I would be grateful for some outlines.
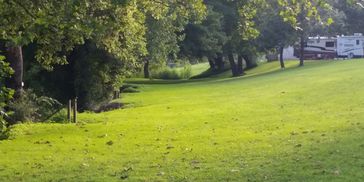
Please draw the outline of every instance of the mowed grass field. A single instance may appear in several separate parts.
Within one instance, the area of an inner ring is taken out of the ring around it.
[[[248,72],[246,76],[238,78],[217,78],[174,84],[141,84],[140,93],[123,95],[122,101],[130,104],[128,108],[100,114],[86,113],[79,115],[79,124],[22,124],[14,127],[8,140],[0,141],[0,181],[192,181],[364,181],[364,59],[351,61],[329,61],[309,62],[302,68],[296,67],[297,62],[288,62],[289,68],[281,71],[277,63],[265,64]]]

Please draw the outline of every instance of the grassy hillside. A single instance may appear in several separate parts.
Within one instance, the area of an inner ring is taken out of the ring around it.
[[[359,181],[364,177],[364,88],[363,60],[354,61],[311,62],[302,68],[295,67],[296,62],[290,62],[290,68],[280,71],[277,63],[266,64],[248,72],[247,77],[235,78],[225,78],[221,77],[177,84],[141,84],[141,93],[124,95],[121,101],[130,103],[130,108],[99,114],[85,113],[80,115],[81,122],[77,124],[24,124],[13,127],[9,140],[0,141],[0,181],[118,181],[122,180],[137,181]]]

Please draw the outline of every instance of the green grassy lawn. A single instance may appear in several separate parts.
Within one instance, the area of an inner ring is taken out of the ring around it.
[[[84,113],[79,116],[81,122],[77,124],[22,124],[14,127],[8,140],[0,141],[0,181],[199,181],[359,181],[364,180],[364,60],[353,61],[331,61],[308,62],[304,68],[296,68],[297,62],[289,62],[289,68],[281,71],[277,63],[265,64],[248,72],[246,77],[228,78],[221,77],[177,84],[142,84],[140,93],[123,95],[122,101],[130,104],[129,108],[100,114]]]

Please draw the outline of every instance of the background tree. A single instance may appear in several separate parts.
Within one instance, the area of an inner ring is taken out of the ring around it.
[[[299,35],[300,39],[300,66],[304,66],[304,53],[305,41],[309,31],[308,30],[311,26],[313,24],[317,22],[323,24],[320,14],[319,9],[323,10],[331,8],[329,4],[324,0],[278,0],[278,4],[284,9],[279,13],[284,19],[285,22],[289,22],[297,31]],[[329,17],[325,23],[325,24],[329,25],[334,21]]]
[[[222,27],[222,15],[219,13],[213,10],[212,6],[208,7],[207,16],[205,20],[201,24],[197,24],[191,23],[186,26],[185,32],[185,38],[183,42],[181,42],[181,54],[192,59],[201,59],[206,57],[209,63],[211,71],[220,71],[224,70],[224,66],[223,61],[219,58],[223,53],[222,47],[225,43],[226,39],[226,35]]]
[[[352,29],[349,25],[350,21],[347,17],[346,13],[342,10],[346,9],[339,6],[347,6],[347,3],[343,3],[335,2],[338,0],[327,0],[331,7],[329,9],[325,9],[323,10],[319,9],[319,12],[322,19],[327,20],[331,18],[332,19],[332,23],[328,27],[326,23],[318,22],[314,22],[310,28],[309,32],[310,36],[316,36],[318,35],[333,36],[341,35],[346,34],[344,35],[353,34],[349,31],[354,31],[355,33],[355,29]]]
[[[347,3],[343,3],[342,1],[336,0],[329,0],[330,4],[336,9],[339,14],[335,14],[335,15],[339,15],[341,16],[343,20],[341,21],[344,28],[344,31],[341,31],[341,34],[349,34],[360,33],[364,33],[364,25],[362,20],[364,16],[363,5],[363,1],[359,0],[346,0]]]
[[[158,20],[150,16],[146,19],[147,30],[147,46],[148,54],[145,58],[144,68],[144,77],[149,79],[150,75],[150,64],[152,64],[156,67],[163,65],[167,62],[168,58],[172,55],[172,56],[176,57],[176,53],[178,52],[179,48],[177,44],[179,39],[178,35],[175,33],[179,30],[173,25],[173,20],[169,17],[162,18]]]
[[[183,31],[186,25],[190,23],[191,24],[201,21],[205,16],[205,6],[202,1],[151,1],[145,4],[144,12],[147,16],[145,25],[146,24],[147,29],[146,38],[148,55],[144,59],[144,77],[149,79],[150,75],[149,67],[151,66],[156,69],[164,66],[169,59],[176,59],[179,51],[179,42],[184,39]],[[162,6],[163,12],[157,13],[151,10],[160,8]]]
[[[280,8],[276,3],[272,2],[267,4],[266,8],[264,6],[265,11],[262,11],[258,17],[258,27],[260,34],[257,40],[257,44],[259,49],[267,53],[273,52],[276,53],[278,52],[280,56],[279,59],[281,68],[285,68],[283,57],[283,52],[285,47],[295,44],[297,39],[297,35],[296,31],[289,23],[284,21],[280,15]]]
[[[255,26],[254,19],[257,13],[259,6],[262,3],[259,1],[247,1],[243,0],[239,1],[225,1],[209,0],[204,2],[214,8],[213,10],[222,14],[223,16],[223,29],[226,35],[226,41],[223,47],[223,53],[228,60],[230,64],[231,71],[233,76],[238,76],[243,74],[242,70],[240,67],[244,65],[236,63],[235,55],[240,54],[241,50],[242,41],[245,41],[256,38],[259,33]],[[248,56],[245,55],[246,59],[244,60],[247,62],[251,61]],[[239,58],[240,62],[243,60]]]
[[[112,1],[101,2],[97,1],[10,1],[4,1],[0,2],[0,15],[7,18],[0,20],[0,29],[4,31],[1,35],[1,39],[5,40],[7,45],[7,59],[11,64],[15,71],[14,80],[16,86],[17,94],[21,90],[22,74],[22,46],[27,45],[32,42],[36,43],[35,57],[44,67],[51,68],[55,64],[63,64],[67,63],[66,58],[67,53],[73,50],[75,46],[84,44],[85,40],[92,39],[99,47],[104,49],[125,61],[133,62],[137,61],[138,52],[145,53],[144,44],[143,24],[144,16],[138,10],[137,6],[133,2],[129,1],[129,3]]]

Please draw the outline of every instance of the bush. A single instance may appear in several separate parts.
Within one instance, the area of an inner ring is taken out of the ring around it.
[[[176,69],[169,68],[165,68],[155,74],[152,75],[153,78],[157,79],[174,80],[181,79],[180,75],[179,74]]]
[[[52,116],[48,121],[54,123],[66,123],[68,122],[67,115],[67,110],[65,109],[63,109],[61,110]]]
[[[3,118],[2,115],[0,115],[0,140],[3,139],[6,131],[7,127],[6,128],[7,124],[6,122]],[[0,112],[2,112],[1,110]]]
[[[13,124],[17,122],[29,121],[34,122],[39,122],[47,119],[51,116],[62,107],[62,104],[57,101],[57,100],[47,97],[43,96],[39,97],[35,94],[34,94],[32,90],[26,90],[28,91],[23,91],[23,92],[19,98],[9,103],[8,107],[10,111],[10,116],[12,123]]]
[[[4,57],[0,55],[0,138],[1,140],[4,136],[4,134],[6,131],[7,122],[5,121],[4,116],[7,116],[5,112],[3,111],[3,107],[5,107],[5,104],[11,99],[13,94],[13,90],[6,88],[4,83],[6,78],[10,78],[9,77],[13,72],[13,71],[10,67],[9,63],[7,63],[4,61]]]
[[[160,70],[153,74],[152,73],[152,78],[157,79],[171,80],[188,79],[191,77],[192,73],[192,68],[190,64],[186,64],[182,67],[184,68],[172,68],[166,67]]]
[[[192,68],[191,64],[187,63],[189,64],[185,64],[183,68],[184,69],[182,69],[180,74],[183,79],[189,79],[192,75]]]

